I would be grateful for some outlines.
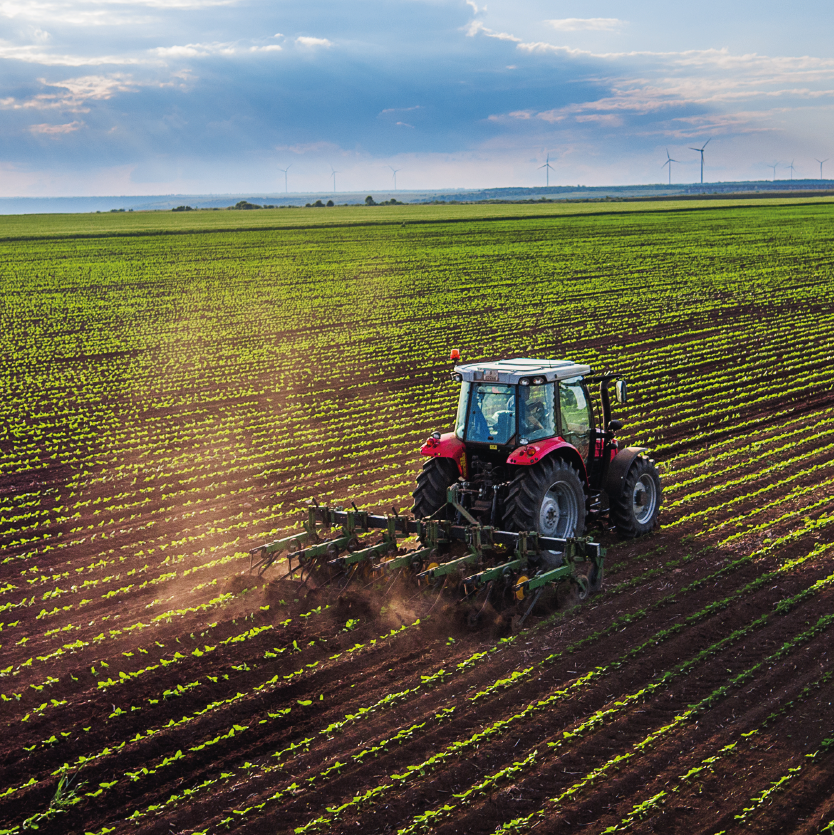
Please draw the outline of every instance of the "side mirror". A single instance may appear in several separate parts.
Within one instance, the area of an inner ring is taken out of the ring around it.
[[[607,429],[612,432],[618,431],[623,428],[623,422],[617,419],[612,419],[608,424]]]
[[[618,404],[623,405],[627,404],[627,384],[625,380],[617,380],[615,386],[615,394]]]

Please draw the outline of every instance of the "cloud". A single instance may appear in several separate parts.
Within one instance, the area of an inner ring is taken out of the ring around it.
[[[753,53],[734,55],[727,48],[677,51],[653,51],[641,50],[617,52],[598,52],[542,42],[519,42],[516,49],[529,53],[549,53],[569,57],[611,62],[632,59],[646,59],[659,66],[699,68],[705,69],[745,71],[763,76],[786,77],[789,73],[793,78],[802,73],[817,80],[824,77],[834,77],[834,60],[805,56],[779,56],[775,57]],[[726,78],[729,83],[734,83],[738,76]]]
[[[414,125],[401,121],[397,121],[396,124],[397,126],[401,126],[409,128],[414,129]]]
[[[379,115],[387,114],[392,113],[401,113],[414,111],[422,109],[423,105],[416,105],[414,106],[398,108],[387,108],[382,110]]]
[[[41,93],[24,100],[11,97],[0,100],[0,108],[12,110],[46,110],[55,109],[67,112],[87,113],[90,109],[87,103],[91,101],[102,101],[110,99],[118,93],[134,92],[141,86],[128,75],[117,73],[109,76],[93,75],[53,82],[41,78],[37,81],[48,89],[58,91]]]
[[[155,19],[152,15],[137,15],[129,9],[136,8],[165,12],[173,10],[184,11],[194,11],[237,4],[240,0],[52,0],[0,0],[0,19],[25,20],[32,22],[45,22],[50,25],[65,24],[82,27],[91,26],[119,26],[131,23],[146,23]]]
[[[619,77],[605,77],[597,73],[594,82],[604,90],[604,94],[550,108],[518,108],[490,115],[487,120],[498,125],[543,122],[550,125],[627,126],[631,120],[633,135],[663,134],[677,136],[694,131],[696,126],[716,133],[739,134],[765,131],[765,124],[772,130],[777,123],[774,110],[769,108],[766,116],[756,117],[756,106],[777,98],[792,102],[834,100],[834,61],[806,56],[773,58],[753,53],[735,55],[724,49],[690,50],[678,52],[644,52],[595,54],[588,51],[538,43],[521,43],[517,48],[533,56],[543,53],[559,54],[571,65],[576,61],[579,76],[592,77],[580,67],[587,61],[603,61],[620,72]],[[647,119],[663,119],[648,127],[637,121]],[[639,67],[639,75],[627,75],[629,67]],[[739,112],[740,103],[747,103],[746,109]],[[674,119],[696,120],[685,123]]]
[[[155,20],[154,16],[146,14],[137,14],[110,8],[102,8],[102,3],[87,3],[85,8],[83,3],[59,2],[12,2],[0,0],[0,19],[27,21],[34,24],[45,24],[51,26],[63,25],[82,28],[148,24]]]
[[[86,100],[91,99],[104,100],[112,98],[116,93],[131,92],[137,90],[137,84],[130,75],[117,73],[108,76],[98,75],[85,76],[47,84],[46,79],[40,79],[41,83],[53,87],[65,88],[75,97]]]
[[[170,9],[185,10],[200,10],[218,7],[238,5],[241,0],[97,0],[98,3],[109,6],[135,5],[164,10]]]
[[[300,46],[308,48],[323,47],[328,48],[332,46],[332,42],[326,38],[320,38],[305,36],[300,36],[295,38],[295,43]]]
[[[613,57],[610,55],[595,55],[591,51],[551,44],[547,42],[518,42],[517,48],[530,54],[539,53],[553,53],[573,57],[604,58]]]
[[[320,154],[324,153],[331,154],[342,152],[340,146],[336,143],[325,141],[308,143],[298,143],[291,145],[277,145],[273,147],[277,151],[288,151],[295,154]]]
[[[266,52],[281,51],[282,49],[281,45],[273,44],[274,45],[256,46],[249,47],[249,52]]]
[[[28,128],[32,133],[50,136],[59,136],[73,132],[84,126],[83,121],[73,121],[72,123],[55,125],[56,124],[40,124],[32,125]]]
[[[644,135],[661,135],[682,140],[691,140],[711,134],[751,134],[772,132],[773,119],[785,113],[788,109],[772,109],[761,111],[740,111],[730,114],[708,114],[675,118],[666,122],[655,125],[649,131],[643,131]]]
[[[566,18],[564,19],[553,19],[544,21],[557,30],[567,32],[588,30],[595,31],[614,31],[626,25],[626,22],[615,18]]]
[[[520,43],[522,39],[511,34],[501,32],[497,32],[487,27],[480,21],[472,21],[463,29],[468,37],[474,37],[480,33],[487,37],[516,43]]]
[[[576,122],[614,123],[612,119],[592,118],[592,114],[630,113],[636,116],[646,116],[666,110],[684,110],[716,113],[744,101],[752,102],[778,98],[797,100],[834,99],[834,60],[805,56],[775,58],[754,53],[735,55],[724,49],[689,50],[678,52],[660,52],[598,53],[538,42],[518,44],[517,48],[533,56],[544,53],[556,54],[568,60],[603,61],[619,70],[620,77],[606,78],[597,76],[596,82],[609,89],[606,95],[539,111],[518,110],[489,117],[496,122],[536,118],[552,124],[570,119]],[[634,66],[640,66],[640,75],[630,77],[624,73]],[[728,121],[723,123],[728,130],[736,123]]]
[[[20,46],[0,45],[0,59],[11,60],[48,66],[70,66],[74,67],[87,66],[118,65],[128,65],[145,63],[140,59],[131,56],[117,55],[86,56],[74,54],[61,54],[48,52],[41,47],[32,45]]]
[[[620,126],[624,124],[624,120],[621,116],[612,114],[589,114],[587,115],[577,115],[575,118],[578,123],[592,122],[609,126]]]
[[[234,55],[237,51],[234,45],[230,43],[219,43],[215,42],[210,44],[196,43],[166,47],[158,47],[152,50],[152,53],[162,58],[180,58],[203,57],[214,55]]]

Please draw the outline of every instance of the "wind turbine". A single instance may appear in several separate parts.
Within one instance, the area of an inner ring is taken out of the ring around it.
[[[815,159],[820,165],[820,180],[824,179],[823,178],[823,172],[822,167],[824,162],[828,161],[829,157],[824,160],[820,160],[815,158]]]
[[[291,165],[284,169],[279,168],[277,169],[285,174],[285,193],[288,193],[287,182],[287,173]]]
[[[393,173],[394,188],[395,192],[397,189],[396,176],[397,172],[403,170],[401,169],[395,169],[391,166],[390,165],[388,166]]]
[[[331,174],[333,181],[333,192],[334,196],[337,192],[336,191],[336,174],[340,172],[333,169],[331,164],[330,166],[331,168]]]
[[[792,160],[790,164],[791,165],[786,166],[791,172],[790,180],[792,181],[793,177],[794,167],[794,160]]]
[[[701,167],[701,184],[703,184],[704,158],[704,151],[706,147],[711,139],[711,138],[700,148],[694,148],[690,147],[690,149],[699,152],[701,156],[701,161],[700,159]]]
[[[773,170],[773,180],[775,183],[776,177],[776,169],[780,163],[776,162],[778,163],[770,164],[766,167],[771,167]]]
[[[549,160],[549,153],[547,156],[546,162],[544,165],[540,166],[538,170],[541,170],[543,167],[546,171],[546,184],[549,188],[549,171],[555,169],[550,165]]]
[[[669,185],[671,185],[671,162],[675,162],[679,163],[680,161],[675,160],[669,156],[668,147],[666,150],[667,156],[667,160],[661,167],[669,166]]]

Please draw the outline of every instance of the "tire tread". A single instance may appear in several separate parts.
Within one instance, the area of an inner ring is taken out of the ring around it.
[[[610,516],[616,527],[618,534],[623,538],[633,538],[646,533],[653,528],[656,524],[662,500],[662,486],[658,472],[653,460],[641,455],[634,460],[624,480],[619,495],[610,497]],[[645,474],[651,474],[654,478],[657,491],[657,500],[655,512],[651,520],[639,526],[635,519],[631,505],[634,486],[639,478]]]
[[[538,510],[544,493],[560,474],[565,475],[572,474],[581,486],[581,480],[578,473],[566,460],[557,458],[547,458],[543,461],[530,467],[524,467],[515,477],[508,491],[504,509],[504,522],[510,530],[522,531],[538,531]],[[585,519],[584,490],[583,499],[579,504],[579,517],[575,536],[584,534]]]
[[[414,500],[412,511],[415,517],[420,518],[430,517],[440,509],[446,502],[446,489],[457,481],[459,474],[458,468],[453,460],[446,458],[431,458],[426,461],[416,480],[416,487],[412,495]]]

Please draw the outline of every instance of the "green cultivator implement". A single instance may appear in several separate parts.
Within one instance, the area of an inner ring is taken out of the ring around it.
[[[461,386],[454,432],[433,432],[420,449],[426,460],[415,487],[412,515],[373,515],[365,511],[310,505],[303,532],[253,549],[250,570],[262,573],[285,553],[289,577],[298,581],[300,589],[335,585],[343,589],[359,578],[370,584],[407,579],[422,587],[458,590],[460,599],[474,603],[477,613],[502,601],[526,608],[525,619],[547,587],[569,587],[582,600],[602,585],[604,549],[584,534],[591,523],[627,538],[647,534],[656,526],[662,497],[659,473],[643,447],[620,447],[615,434],[624,424],[611,418],[610,383],[619,404],[626,404],[626,382],[614,374],[592,376],[590,367],[567,360],[517,359],[454,366],[451,378]],[[599,384],[599,400],[594,408],[588,383]],[[382,531],[375,541],[360,543],[359,535]]]
[[[488,604],[497,607],[530,599],[520,620],[525,620],[547,586],[573,584],[577,600],[582,600],[599,588],[603,575],[604,548],[587,537],[556,538],[540,536],[537,532],[502,531],[469,518],[459,501],[459,486],[447,488],[447,504],[463,516],[465,524],[454,524],[451,520],[410,518],[399,514],[375,515],[354,507],[348,510],[315,504],[309,506],[303,532],[255,548],[250,551],[250,570],[261,575],[280,558],[286,559],[286,576],[296,579],[298,591],[323,588],[346,590],[352,582],[389,584],[398,578],[427,590],[458,590],[458,600],[476,604],[475,617]],[[377,540],[371,544],[359,540],[361,534]]]

